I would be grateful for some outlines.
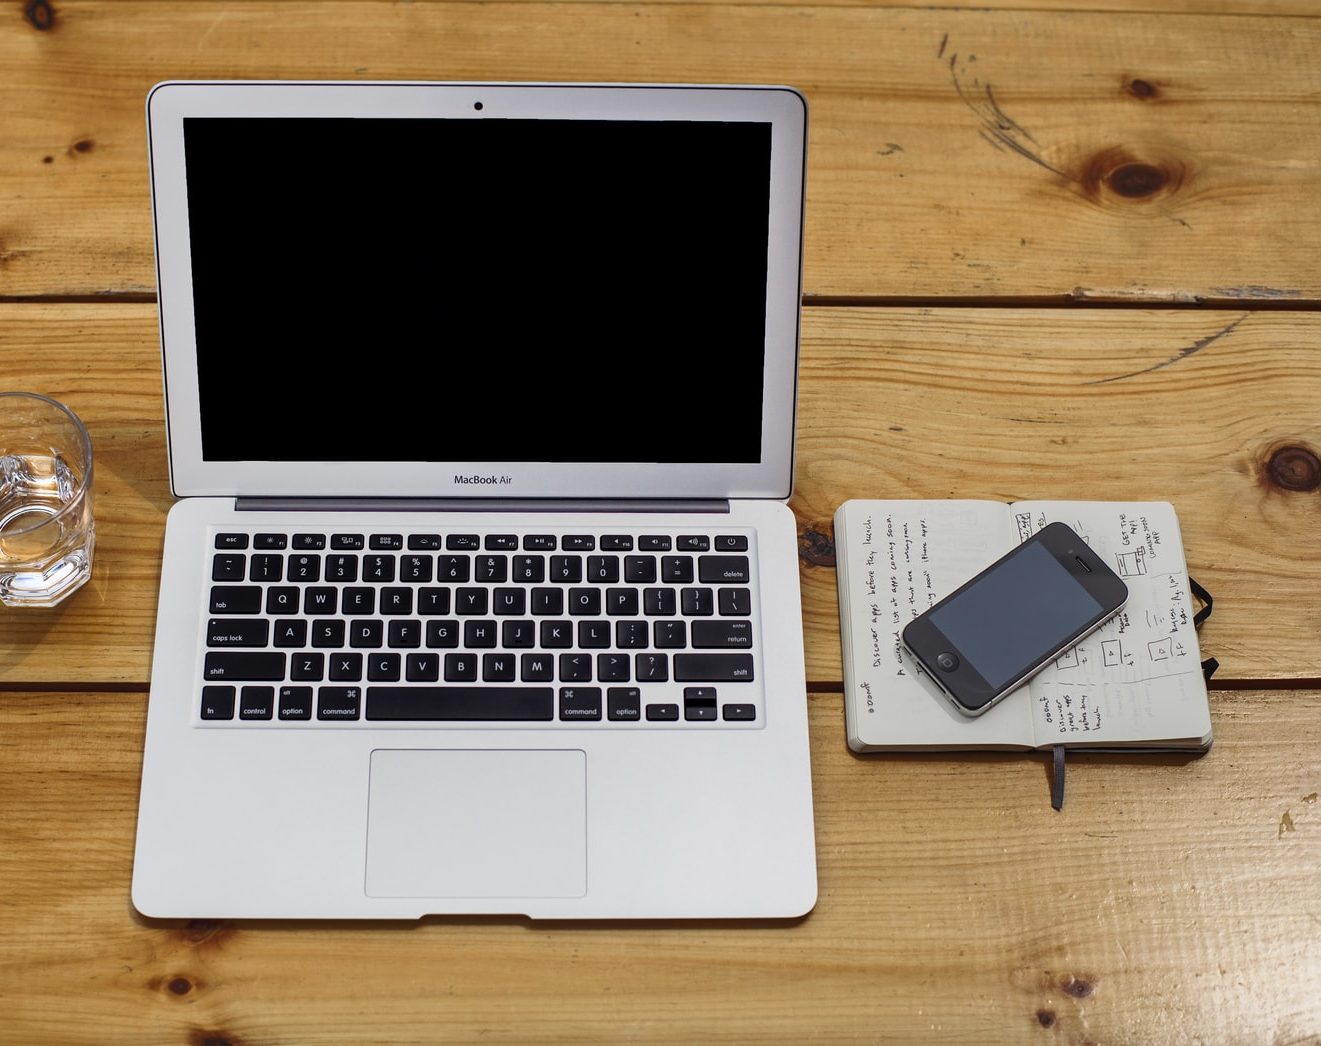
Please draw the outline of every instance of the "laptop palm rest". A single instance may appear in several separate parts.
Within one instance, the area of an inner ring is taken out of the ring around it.
[[[585,753],[580,750],[439,750],[377,749],[371,755],[365,891],[372,897],[512,898],[519,897],[583,897],[586,892],[586,838]]]

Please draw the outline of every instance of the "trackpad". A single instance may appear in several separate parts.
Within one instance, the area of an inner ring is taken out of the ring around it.
[[[371,755],[366,874],[366,895],[377,897],[580,897],[586,894],[585,752],[576,750],[374,750]]]

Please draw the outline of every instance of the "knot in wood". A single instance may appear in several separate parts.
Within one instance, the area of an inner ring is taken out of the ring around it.
[[[1129,163],[1116,168],[1105,177],[1106,184],[1118,195],[1131,199],[1139,199],[1153,195],[1165,185],[1168,177],[1157,167],[1143,163]]]
[[[1182,161],[1174,158],[1160,158],[1138,155],[1124,147],[1111,147],[1099,151],[1084,164],[1077,178],[1078,185],[1090,196],[1098,200],[1117,198],[1124,201],[1143,201],[1178,190],[1185,180],[1186,170]]]
[[[1266,468],[1267,474],[1271,483],[1283,489],[1296,492],[1309,492],[1321,487],[1321,460],[1314,451],[1302,446],[1288,445],[1275,450],[1269,457]]]
[[[801,531],[799,539],[799,554],[801,559],[814,566],[832,567],[836,565],[835,549],[827,527],[819,527],[814,524],[809,524]]]
[[[1141,78],[1134,78],[1125,83],[1125,91],[1133,97],[1143,100],[1150,100],[1159,96],[1159,89],[1150,82]]]
[[[172,994],[181,996],[187,994],[192,990],[193,986],[191,982],[187,977],[181,976],[176,976],[168,981],[166,987]]]
[[[48,0],[32,0],[25,8],[24,15],[26,21],[39,31],[47,31],[53,28],[55,20],[54,9]]]
[[[1043,1008],[1036,1012],[1036,1018],[1041,1027],[1046,1028],[1052,1027],[1056,1021],[1056,1016],[1054,1012],[1048,1009]]]

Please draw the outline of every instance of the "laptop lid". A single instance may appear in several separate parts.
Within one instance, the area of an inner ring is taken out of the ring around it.
[[[147,106],[171,481],[178,496],[622,498],[786,498],[791,493],[799,316],[806,107],[800,94],[785,87],[515,84],[175,82],[154,87]]]

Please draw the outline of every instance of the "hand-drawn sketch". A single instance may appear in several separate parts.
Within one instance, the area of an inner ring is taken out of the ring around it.
[[[1118,566],[1117,571],[1120,577],[1134,577],[1143,576],[1147,574],[1146,550],[1140,547],[1130,552],[1122,552],[1116,554]]]
[[[1171,640],[1167,638],[1156,641],[1148,642],[1148,647],[1149,655],[1152,661],[1160,661],[1169,659],[1171,656]]]
[[[1116,639],[1101,640],[1102,662],[1105,667],[1122,666],[1124,654],[1120,640]]]
[[[1076,647],[1067,651],[1055,660],[1055,664],[1057,668],[1062,669],[1078,668],[1079,664],[1079,655]]]

